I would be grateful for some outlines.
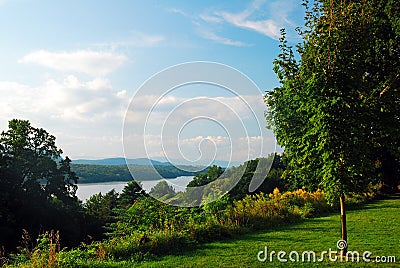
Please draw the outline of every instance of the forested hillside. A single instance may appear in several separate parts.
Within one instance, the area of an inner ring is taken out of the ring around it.
[[[196,168],[191,166],[177,167],[170,165],[159,165],[155,166],[145,165],[129,165],[129,170],[126,165],[100,165],[78,164],[71,164],[71,168],[79,178],[79,183],[92,183],[101,182],[124,181],[129,181],[133,180],[131,172],[135,175],[135,179],[140,181],[147,180],[156,180],[164,178],[175,178],[181,176],[191,176],[195,175]]]

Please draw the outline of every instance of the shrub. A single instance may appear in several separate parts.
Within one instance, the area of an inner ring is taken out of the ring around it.
[[[231,209],[227,213],[230,220],[234,225],[248,227],[255,229],[261,229],[273,226],[276,226],[282,223],[288,222],[292,222],[299,219],[298,215],[294,214],[288,207],[278,200],[270,200],[265,194],[247,195],[243,200],[235,201]]]
[[[33,247],[31,247],[32,243],[31,239],[27,231],[23,230],[22,242],[23,246],[19,248],[19,253],[15,255],[11,255],[12,262],[18,264],[18,267],[60,267],[60,262],[58,253],[60,252],[60,237],[59,232],[51,231],[40,234],[36,241],[36,245]]]
[[[279,189],[274,189],[273,193],[269,194],[269,197],[276,202],[280,202],[286,207],[294,209],[295,213],[307,218],[316,216],[327,212],[332,211],[332,206],[328,204],[323,191],[319,190],[315,192],[307,192],[304,187],[295,191],[288,191],[282,194],[279,191]]]

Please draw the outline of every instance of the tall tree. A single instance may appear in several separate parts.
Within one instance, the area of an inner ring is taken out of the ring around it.
[[[134,180],[132,180],[124,187],[121,194],[119,195],[118,204],[124,208],[128,208],[133,205],[134,202],[139,198],[144,197],[147,195],[145,191],[141,188],[141,183]]]
[[[78,217],[80,209],[80,205],[76,196],[77,178],[70,168],[70,160],[61,158],[62,151],[55,146],[55,138],[43,129],[32,127],[29,121],[13,119],[9,123],[9,129],[0,133],[0,204],[1,208],[0,219],[0,244],[12,246],[19,241],[20,233],[23,228],[35,234],[44,229],[60,229],[64,235],[64,241],[71,241],[79,238],[79,230]]]
[[[398,29],[399,13],[395,1],[347,1],[317,0],[311,8],[308,1],[302,1],[306,8],[305,29],[299,31],[303,42],[297,45],[297,54],[289,45],[283,29],[280,48],[283,50],[274,63],[274,69],[282,85],[266,94],[266,102],[269,108],[267,115],[268,126],[274,130],[278,143],[284,147],[287,166],[284,176],[291,178],[296,186],[305,186],[311,189],[323,188],[332,203],[340,199],[342,220],[342,239],[347,240],[345,209],[344,200],[345,194],[363,192],[370,183],[375,181],[377,169],[385,158],[375,152],[380,148],[389,155],[389,159],[399,159],[400,122],[399,95],[400,53]]]
[[[113,222],[115,218],[115,214],[113,211],[117,206],[118,197],[118,193],[113,188],[112,190],[103,195],[104,194],[100,193],[93,195],[86,201],[85,205],[86,211],[87,209],[87,214],[101,221],[103,225],[107,223]]]
[[[9,160],[9,167],[13,172],[14,186],[19,188],[26,193],[32,193],[35,195],[42,195],[46,198],[51,198],[56,197],[66,202],[70,199],[76,198],[77,183],[78,177],[70,170],[70,160],[68,157],[64,159],[61,158],[62,150],[57,148],[55,144],[55,137],[43,129],[32,127],[29,121],[13,119],[9,123],[9,130],[1,132],[0,141],[3,149],[3,153]]]

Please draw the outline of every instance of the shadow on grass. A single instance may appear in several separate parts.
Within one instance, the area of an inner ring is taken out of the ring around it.
[[[397,194],[385,195],[379,196],[379,197],[366,203],[357,205],[353,205],[349,206],[348,210],[350,211],[359,210],[380,209],[387,208],[398,208],[398,205],[393,202],[384,202],[390,200],[395,201],[400,199],[400,193],[395,193]]]

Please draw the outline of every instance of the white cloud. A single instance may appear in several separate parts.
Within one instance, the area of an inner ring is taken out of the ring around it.
[[[88,89],[94,90],[105,89],[111,89],[112,87],[112,86],[109,80],[104,78],[100,78],[98,77],[93,80],[86,83]]]
[[[180,142],[185,145],[190,145],[197,144],[205,140],[208,140],[213,142],[214,144],[219,145],[228,145],[230,144],[230,140],[229,137],[219,135],[217,136],[213,136],[207,135],[209,136],[205,136],[199,135],[201,136],[197,136],[189,138],[182,139]]]
[[[219,36],[212,32],[208,31],[201,31],[200,34],[201,37],[211,40],[215,42],[227,45],[241,47],[245,47],[252,46],[252,44],[245,43],[240,41],[231,40],[231,39]]]
[[[80,159],[84,158],[89,159],[99,159],[111,157],[122,157],[122,138],[119,131],[115,131],[106,133],[102,132],[100,128],[98,128],[95,135],[90,133],[79,133],[71,131],[58,131],[53,133],[57,138],[57,142],[61,147],[66,155],[73,159]]]
[[[160,99],[155,95],[134,96],[134,105],[129,112],[127,119],[131,124],[143,124],[147,117],[152,125],[161,125],[169,118],[171,124],[178,124],[184,122],[189,117],[193,118],[200,115],[209,117],[222,122],[237,122],[241,120],[253,120],[255,114],[258,118],[263,117],[263,113],[266,108],[263,99],[263,95],[249,95],[225,97],[199,97],[191,98],[179,97],[172,95],[165,95]]]
[[[59,71],[68,72],[75,72],[87,74],[94,76],[103,76],[112,72],[122,65],[128,59],[125,55],[108,52],[101,52],[89,50],[80,50],[72,52],[52,52],[44,50],[39,50],[24,56],[19,62],[24,63],[31,63],[36,64]]]
[[[213,15],[207,14],[200,14],[200,19],[202,19],[204,21],[214,23],[218,23],[223,22],[223,19],[221,17]]]
[[[177,8],[167,8],[166,10],[167,12],[179,14],[186,17],[192,17],[189,14],[182,10]]]
[[[206,13],[203,13],[198,16],[193,16],[180,9],[170,8],[166,11],[173,13],[179,14],[185,17],[190,18],[193,24],[198,28],[197,32],[199,36],[205,39],[214,41],[214,42],[226,45],[232,46],[243,47],[252,46],[252,44],[248,44],[244,42],[232,40],[232,39],[220,36],[209,30],[205,30],[203,26],[200,22],[199,18],[204,21],[210,23],[219,23],[225,20],[220,16],[211,15]]]
[[[30,120],[35,127],[42,127],[57,137],[57,143],[64,152],[72,158],[83,157],[84,155],[101,157],[122,156],[122,148],[121,135],[124,116],[129,99],[126,95],[126,91],[113,89],[110,81],[103,78],[96,78],[88,80],[82,80],[72,75],[59,79],[48,79],[36,87],[14,82],[0,81],[0,108],[0,130],[6,129],[8,121],[14,118]]]
[[[119,98],[126,98],[127,92],[126,90],[122,90],[118,92],[117,92],[116,96]]]
[[[277,0],[274,1],[254,0],[247,8],[240,12],[218,11],[210,11],[200,14],[199,17],[203,22],[214,24],[220,24],[224,22],[233,25],[233,26],[257,32],[274,39],[279,39],[280,35],[280,29],[289,26],[293,26],[294,24],[289,18],[288,14],[299,4],[294,0],[289,0],[285,1]]]
[[[214,157],[226,160],[231,157],[236,161],[242,161],[259,156],[262,142],[259,134],[247,133],[242,129],[251,127],[248,123],[253,115],[249,107],[253,108],[262,117],[263,105],[262,96],[243,96],[247,104],[240,97],[190,98],[172,95],[166,95],[155,107],[149,118],[149,125],[145,132],[143,126],[147,117],[148,109],[157,101],[158,97],[154,95],[146,95],[135,101],[135,109],[128,116],[128,125],[132,130],[131,137],[127,141],[132,143],[132,150],[127,151],[129,157],[146,157],[146,151],[138,146],[146,138],[147,154],[152,157],[167,155],[173,159],[180,159],[183,155],[190,160],[196,160],[201,156],[204,161]],[[30,119],[35,126],[43,127],[51,133],[56,135],[58,144],[70,157],[75,158],[94,156],[100,157],[122,156],[121,135],[126,108],[130,100],[127,90],[114,89],[110,81],[103,78],[96,78],[88,80],[82,80],[70,74],[62,79],[50,79],[37,86],[30,86],[13,82],[0,82],[0,108],[0,127],[4,129],[7,121],[13,118]],[[203,119],[184,125],[188,120],[200,115],[212,117],[215,121]],[[223,125],[230,133],[224,131],[219,125]],[[174,135],[178,130],[182,130],[180,135]],[[231,113],[230,108],[234,109],[237,114]],[[233,156],[231,149],[233,145],[235,150]],[[159,133],[163,128],[165,133]]]
[[[111,48],[112,52],[113,51],[119,48],[134,47],[152,47],[157,46],[161,44],[166,41],[167,38],[163,35],[157,34],[147,34],[142,32],[134,31],[130,37],[125,40],[115,41],[111,42],[107,42],[95,44],[95,46],[102,47]]]
[[[125,151],[128,157],[136,157],[144,153],[151,157],[159,157],[166,156],[172,159],[180,159],[184,157],[196,164],[200,164],[196,160],[201,158],[204,163],[211,159],[227,160],[231,158],[235,161],[243,161],[263,155],[267,155],[266,147],[271,153],[274,145],[266,146],[267,141],[261,138],[268,135],[265,126],[264,114],[265,106],[262,95],[254,95],[242,96],[198,97],[192,98],[173,95],[166,95],[160,100],[154,95],[134,96],[133,105],[128,113],[125,126],[128,130]],[[147,151],[141,147],[144,143]]]
[[[248,18],[250,14],[246,11],[236,14],[225,12],[221,12],[220,15],[223,19],[229,23],[239,27],[249,29],[258,32],[274,39],[278,39],[280,36],[280,27],[277,22],[271,19],[261,20],[252,20]]]
[[[125,142],[135,144],[142,143],[146,143],[146,151],[134,146],[131,147],[132,150],[125,150],[126,156],[134,158],[145,155],[147,157],[166,157],[170,159],[185,159],[195,165],[207,163],[211,160],[229,160],[242,162],[259,157],[269,155],[274,149],[274,139],[264,138],[260,136],[230,136],[210,135],[206,136],[200,135],[194,135],[190,137],[178,139],[163,138],[159,135],[147,134],[144,136],[136,134],[126,138]]]
[[[74,75],[69,75],[61,81],[52,80],[52,79],[46,81],[41,85],[34,87],[22,84],[11,82],[0,82],[0,95],[3,96],[0,100],[0,106],[5,107],[9,107],[7,111],[3,110],[0,115],[5,118],[23,117],[42,118],[51,118],[63,121],[67,121],[74,120],[82,122],[95,122],[101,119],[119,117],[122,122],[122,107],[126,107],[127,99],[120,98],[117,93],[112,90],[111,83],[106,79],[98,78],[85,82],[80,81]]]

